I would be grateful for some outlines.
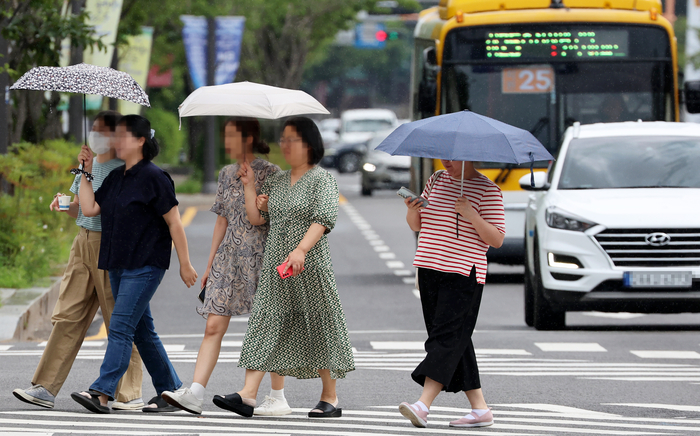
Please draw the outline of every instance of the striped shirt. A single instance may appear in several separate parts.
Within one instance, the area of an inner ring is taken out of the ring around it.
[[[413,265],[417,267],[430,269],[469,276],[473,265],[476,269],[477,283],[485,284],[487,265],[486,253],[489,247],[481,238],[472,224],[460,215],[458,219],[459,225],[459,237],[456,231],[457,219],[454,205],[460,196],[460,181],[451,177],[447,171],[433,173],[421,195],[430,201],[430,205],[421,211],[421,228],[418,241],[418,246]],[[505,234],[505,218],[502,194],[498,186],[483,175],[470,179],[464,180],[463,194],[483,219],[492,224]]]
[[[124,165],[124,161],[117,159],[113,159],[104,163],[98,163],[94,157],[92,169],[92,174],[94,178],[91,184],[94,193],[101,186],[104,180],[110,172],[116,168]],[[77,225],[91,231],[101,232],[101,218],[99,215],[95,217],[85,217],[80,207],[76,221]],[[78,195],[81,181],[81,176],[79,173],[75,178],[70,190],[74,194]]]

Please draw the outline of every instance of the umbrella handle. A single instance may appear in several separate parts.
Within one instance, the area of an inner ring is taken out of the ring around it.
[[[534,170],[534,154],[533,152],[529,152],[530,162],[531,182],[531,187],[533,188],[535,187]]]

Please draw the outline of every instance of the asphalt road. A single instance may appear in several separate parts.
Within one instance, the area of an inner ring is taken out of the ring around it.
[[[410,372],[422,358],[425,335],[419,301],[412,287],[414,236],[405,223],[403,202],[392,192],[377,192],[371,197],[360,197],[358,175],[336,175],[344,198],[337,224],[330,236],[334,267],[358,368],[337,385],[344,418],[315,421],[306,419],[306,413],[319,399],[321,380],[287,380],[286,395],[294,412],[290,417],[245,419],[221,410],[209,402],[212,395],[232,393],[243,386],[244,370],[236,366],[247,318],[233,318],[218,362],[207,391],[203,417],[180,413],[152,417],[136,411],[93,416],[71,400],[69,393],[86,388],[97,376],[105,345],[104,340],[89,341],[83,348],[53,410],[34,408],[18,401],[10,394],[13,388],[28,386],[41,354],[41,343],[0,344],[0,435],[41,434],[169,435],[173,434],[302,435],[448,434],[477,432],[487,434],[526,434],[677,435],[700,434],[700,319],[697,314],[664,315],[573,313],[567,314],[567,330],[543,333],[524,326],[522,304],[522,268],[493,265],[490,269],[474,340],[479,360],[483,390],[495,416],[496,425],[482,430],[449,429],[446,423],[469,410],[463,395],[442,393],[433,405],[428,429],[416,429],[398,414],[397,405],[402,401],[417,401],[421,388],[410,380]],[[182,381],[190,384],[205,321],[195,312],[197,290],[185,288],[179,278],[175,254],[172,265],[151,304],[156,326]],[[194,266],[201,273],[206,265],[215,216],[202,206],[186,229]],[[148,376],[144,377],[144,399],[155,395]],[[258,398],[260,402],[270,387],[266,378]]]

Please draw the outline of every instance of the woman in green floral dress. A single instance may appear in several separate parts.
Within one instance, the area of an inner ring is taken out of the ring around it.
[[[335,224],[338,212],[339,193],[336,181],[327,171],[317,166],[323,155],[323,146],[320,134],[314,122],[308,118],[298,117],[286,121],[280,142],[283,154],[291,169],[270,175],[265,181],[260,196],[256,194],[250,167],[246,165],[238,172],[245,187],[246,210],[250,224],[261,225],[269,221],[270,227],[259,284],[242,348],[239,366],[246,368],[245,387],[237,393],[213,397],[216,405],[244,416],[252,416],[258,387],[266,371],[303,379],[321,377],[323,385],[320,401],[309,413],[309,417],[338,417],[342,414],[336,394],[336,379],[343,378],[347,372],[354,370],[354,361],[344,316],[335,281],[327,236]],[[286,262],[293,276],[282,279],[276,268]]]

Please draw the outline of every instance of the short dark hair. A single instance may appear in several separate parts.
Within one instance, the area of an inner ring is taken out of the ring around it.
[[[117,125],[124,125],[129,132],[136,138],[144,138],[145,140],[143,147],[143,159],[150,161],[158,155],[159,151],[159,146],[157,141],[151,133],[151,125],[148,119],[139,115],[125,115],[119,119]]]
[[[315,122],[309,118],[305,117],[294,117],[285,121],[283,129],[289,126],[293,127],[301,137],[303,142],[309,147],[309,164],[314,165],[320,162],[324,155],[324,151],[323,141],[319,130]]]
[[[119,112],[110,110],[105,110],[107,111],[102,111],[98,113],[95,117],[94,121],[102,120],[103,124],[108,127],[111,132],[115,131],[118,122],[122,116]]]
[[[261,140],[261,131],[259,121],[252,118],[236,117],[232,117],[225,120],[223,127],[224,131],[227,126],[232,124],[240,131],[243,138],[253,137],[253,152],[261,154],[269,154],[270,148],[268,144]]]

